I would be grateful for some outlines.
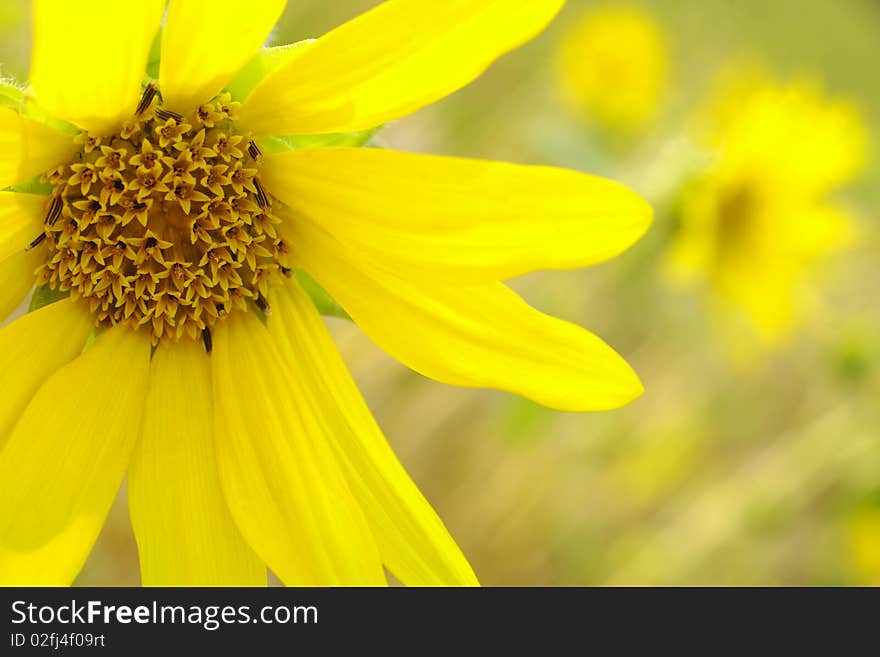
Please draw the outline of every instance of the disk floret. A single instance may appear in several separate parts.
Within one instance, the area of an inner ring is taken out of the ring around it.
[[[44,176],[54,187],[47,204],[44,232],[32,246],[46,242],[49,257],[38,271],[39,282],[86,300],[99,326],[108,327],[122,323],[151,330],[154,342],[201,336],[210,344],[210,329],[217,320],[235,310],[246,310],[251,302],[267,313],[270,284],[277,273],[290,274],[284,259],[288,250],[274,227],[279,223],[258,177],[262,157],[256,144],[235,131],[236,106],[225,93],[184,116],[164,109],[154,87],[148,87],[135,115],[115,136],[103,137],[82,133],[76,140],[81,147],[76,161],[58,167]]]

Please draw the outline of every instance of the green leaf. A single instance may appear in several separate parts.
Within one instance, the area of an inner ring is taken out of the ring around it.
[[[338,302],[316,281],[306,272],[301,269],[297,269],[294,274],[296,279],[311,298],[321,315],[335,317],[345,319],[351,321],[351,318]]]
[[[241,69],[231,81],[227,84],[226,89],[232,96],[233,100],[243,101],[263,78],[284,64],[288,62],[304,47],[315,41],[315,39],[308,39],[288,45],[264,48]]]
[[[37,286],[34,292],[31,301],[28,312],[32,312],[68,297],[69,293],[54,289],[47,285]]]

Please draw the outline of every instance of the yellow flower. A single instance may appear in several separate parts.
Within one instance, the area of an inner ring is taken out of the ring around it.
[[[43,174],[51,189],[47,197],[6,191],[0,194],[0,315],[6,318],[37,281],[70,295],[13,321],[0,334],[0,583],[68,584],[78,575],[125,474],[144,584],[265,584],[267,566],[288,585],[384,584],[383,564],[405,584],[476,584],[474,573],[441,522],[402,469],[350,377],[315,307],[293,274],[302,269],[319,281],[378,344],[418,372],[451,384],[507,390],[565,410],[601,410],[624,405],[642,392],[637,376],[613,350],[587,331],[535,311],[500,281],[534,269],[581,267],[615,256],[640,237],[651,219],[644,201],[615,183],[575,172],[354,148],[284,148],[289,136],[355,132],[399,118],[458,89],[478,76],[494,59],[540,32],[559,10],[563,0],[392,0],[306,45],[259,51],[285,3],[281,1],[172,0],[163,26],[157,83],[142,84],[152,43],[166,6],[163,0],[73,2],[36,0],[30,94],[24,113],[0,107],[0,188]],[[34,106],[77,127],[75,137],[31,118]]]
[[[608,5],[586,14],[569,32],[560,46],[557,59],[560,84],[565,98],[576,113],[588,119],[594,119],[610,129],[625,132],[633,132],[644,127],[656,114],[668,83],[669,56],[665,36],[653,18],[637,8],[621,5]]]
[[[728,81],[725,93],[711,105],[702,140],[714,157],[706,171],[685,188],[681,200],[681,223],[668,262],[673,279],[683,283],[699,283],[709,288],[724,307],[743,317],[762,341],[772,344],[787,335],[812,306],[810,278],[818,262],[842,247],[851,233],[852,214],[828,197],[857,173],[863,161],[865,136],[859,114],[849,102],[828,100],[816,86],[806,83],[779,85],[765,79],[738,74],[736,81]]]

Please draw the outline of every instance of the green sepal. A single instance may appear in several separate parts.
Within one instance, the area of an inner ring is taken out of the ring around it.
[[[88,336],[87,337],[81,353],[85,353],[88,349],[92,347],[96,341],[100,336],[102,332],[97,328],[93,326]]]
[[[0,106],[8,107],[36,121],[47,125],[65,134],[76,135],[81,131],[75,126],[65,121],[54,118],[41,109],[28,95],[25,88],[11,78],[2,78],[0,82]]]
[[[24,90],[20,88],[12,78],[4,78],[0,80],[0,106],[8,107],[17,109],[23,105],[24,101]]]
[[[383,126],[379,126],[362,131],[312,135],[270,136],[259,139],[259,145],[264,154],[270,155],[292,150],[312,148],[326,148],[361,147],[369,145]]]
[[[351,321],[351,317],[337,301],[316,281],[306,272],[301,269],[297,269],[294,274],[297,281],[310,297],[321,315],[345,319]]]
[[[39,113],[34,104],[27,102],[24,90],[11,78],[0,79],[0,106],[9,108],[18,112],[22,112],[39,121],[58,127],[58,122],[53,122],[44,114]],[[48,195],[52,189],[52,185],[41,181],[39,175],[29,180],[5,187],[1,191],[15,192],[29,194]],[[69,126],[61,122],[66,132],[69,131]]]
[[[149,80],[158,80],[159,76],[161,53],[161,45],[163,30],[165,28],[160,28],[156,34],[152,43],[148,58],[146,69],[146,75]]]
[[[291,44],[280,46],[264,48],[245,65],[226,86],[226,90],[231,94],[233,100],[243,101],[258,84],[270,73],[289,61],[300,50],[316,40],[308,39]]]
[[[28,310],[29,313],[66,298],[69,296],[69,292],[53,289],[48,285],[43,285],[35,288]]]
[[[48,195],[52,192],[53,187],[51,183],[41,181],[41,176],[37,176],[29,180],[6,187],[2,191],[14,192],[23,194]]]
[[[51,127],[60,132],[73,136],[79,135],[82,131],[74,125],[62,120],[54,118],[40,108],[36,103],[31,101],[26,97],[20,111],[27,117]]]

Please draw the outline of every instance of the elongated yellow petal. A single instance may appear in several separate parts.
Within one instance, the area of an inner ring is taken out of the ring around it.
[[[222,494],[214,451],[212,390],[209,358],[199,342],[185,340],[177,344],[162,344],[155,352],[150,369],[150,384],[144,412],[143,429],[129,469],[128,490],[131,519],[138,545],[143,586],[266,586],[266,568],[246,544],[235,526]]]
[[[239,0],[172,0],[162,38],[160,72],[160,86],[165,104],[180,112],[186,112],[211,99],[259,50],[284,8],[286,0],[257,0],[246,2]]]
[[[410,271],[423,270],[426,277],[433,280],[441,277],[472,281],[499,280],[540,269],[577,268],[615,257],[646,232],[653,212],[645,201],[618,183],[567,170],[411,154],[377,149],[311,149],[287,152],[267,157],[262,179],[273,194],[348,245],[373,253],[378,260]]]
[[[28,244],[38,236],[42,229],[42,213],[48,197],[39,195],[8,192],[0,192],[0,262],[16,253],[24,251]],[[30,283],[35,283],[32,275]]]
[[[138,102],[151,44],[159,27],[165,4],[164,0],[138,0],[134,2],[120,2],[116,0],[90,0],[86,2],[71,2],[67,0],[35,0],[33,10],[34,32],[30,83],[39,105],[50,113],[96,134],[111,134],[119,124],[134,113]]]
[[[0,389],[3,393],[0,397],[0,449],[2,449],[21,413],[45,379],[81,353],[92,324],[92,317],[82,308],[76,307],[70,300],[63,300],[26,315],[0,330]]]
[[[261,559],[288,585],[379,585],[385,582],[378,552],[365,520],[344,479],[331,448],[328,428],[315,413],[314,395],[295,370],[297,363],[286,363],[265,327],[254,316],[238,314],[217,325],[212,363],[216,441],[219,471],[227,503],[242,534]]]
[[[238,101],[244,100],[261,80],[271,72],[288,63],[301,54],[305,46],[315,41],[315,39],[307,39],[301,41],[279,46],[264,47],[244,66],[238,72],[224,87],[232,96],[233,100]]]
[[[272,297],[274,313],[266,324],[278,344],[297,365],[297,375],[313,389],[316,401],[315,411],[331,429],[328,433],[352,491],[364,512],[375,536],[384,564],[406,585],[477,585],[477,580],[469,564],[434,511],[405,472],[384,437],[345,366],[312,302],[295,281]]]
[[[537,312],[503,284],[496,282],[466,285],[412,282],[377,266],[361,253],[349,249],[304,219],[288,227],[301,264],[343,305],[357,324],[382,348],[409,367],[429,377],[454,385],[496,388],[519,394],[545,405],[567,411],[597,411],[624,406],[642,393],[642,385],[628,364],[598,337],[575,325]]]
[[[0,189],[17,183],[26,181],[49,170],[57,165],[71,160],[76,150],[76,146],[71,137],[48,126],[26,117],[7,107],[0,107]]]
[[[57,372],[44,383],[25,410],[0,454],[0,585],[69,585],[79,572],[99,532],[122,479],[137,435],[148,376],[150,345],[148,337],[119,326],[103,335],[81,356]]]
[[[36,195],[0,192],[0,321],[6,318],[19,304],[35,284],[35,271],[46,254],[39,248],[26,252],[26,246],[41,233],[42,211],[47,197]]]
[[[562,7],[564,0],[391,0],[336,29],[305,48],[303,54],[265,78],[252,92],[242,109],[242,125],[257,134],[311,134],[363,130],[405,116],[461,88],[479,76],[496,58],[536,36]]]
[[[0,311],[0,320],[5,320],[22,302],[34,286],[34,274],[41,261],[41,256],[37,251],[27,252],[21,251],[11,255],[0,262]]]

